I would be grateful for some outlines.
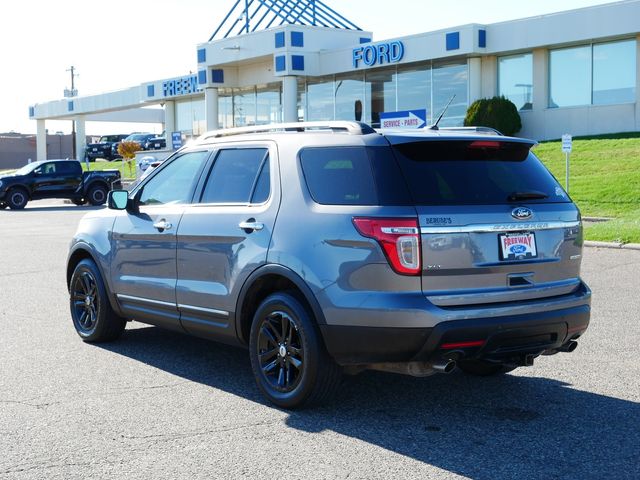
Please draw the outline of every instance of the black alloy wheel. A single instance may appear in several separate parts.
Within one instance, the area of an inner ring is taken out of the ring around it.
[[[342,370],[327,353],[314,317],[296,292],[287,292],[274,293],[264,299],[254,315],[249,339],[251,366],[258,386],[267,399],[276,405],[285,408],[295,408],[323,403],[329,399],[339,387]]]
[[[7,199],[7,203],[10,209],[15,210],[19,210],[24,209],[28,201],[28,196],[25,190],[21,188],[13,188],[8,192]]]
[[[126,320],[118,316],[112,308],[106,293],[105,286],[101,274],[93,260],[84,258],[75,268],[70,281],[70,309],[74,327],[82,339],[87,342],[98,342],[116,340],[122,333],[126,325]]]
[[[90,270],[82,270],[74,279],[72,286],[72,313],[76,327],[80,331],[86,334],[90,334],[94,329],[97,323],[97,317],[100,304],[100,300],[98,296],[96,279]]]
[[[304,349],[299,331],[295,321],[287,312],[276,310],[263,319],[258,332],[258,357],[262,373],[272,388],[280,392],[287,393],[293,391],[300,381],[304,368]]]
[[[96,206],[101,205],[105,203],[107,198],[107,189],[102,186],[94,186],[89,189],[88,195],[88,200],[91,205]]]

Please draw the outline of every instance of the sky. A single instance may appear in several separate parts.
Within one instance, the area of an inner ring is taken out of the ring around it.
[[[28,107],[34,104],[63,98],[63,89],[71,87],[69,67],[74,66],[78,74],[74,83],[80,96],[114,91],[154,80],[184,75],[197,69],[196,44],[206,42],[237,0],[111,0],[98,2],[94,0],[57,0],[51,3],[40,0],[22,0],[11,5],[3,14],[3,25],[0,29],[0,56],[3,66],[0,76],[0,132],[36,133],[36,121],[28,119]],[[326,4],[366,31],[372,31],[375,41],[472,23],[487,24],[611,2],[606,0],[393,0],[323,0]],[[86,122],[87,135],[115,133],[125,129],[122,125],[99,122]],[[47,121],[47,130],[71,132],[71,121]],[[150,131],[159,132],[161,126],[147,126]]]

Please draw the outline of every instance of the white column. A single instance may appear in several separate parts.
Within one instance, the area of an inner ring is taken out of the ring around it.
[[[282,78],[283,88],[282,102],[283,118],[283,122],[298,122],[297,103],[297,76],[285,76]]]
[[[76,139],[75,143],[76,147],[76,152],[77,160],[83,161],[85,152],[86,144],[85,121],[85,115],[79,115],[75,117],[76,127]]]
[[[36,160],[38,161],[47,160],[47,139],[45,121],[44,119],[38,119],[37,122],[36,147]]]
[[[482,62],[481,58],[477,57],[475,58],[469,58],[468,62],[469,76],[469,97],[468,102],[470,106],[475,100],[481,99],[483,94],[482,89],[483,85],[482,72]]]
[[[208,87],[205,90],[205,113],[206,127],[207,131],[215,130],[219,128],[219,119],[218,92],[218,88]]]
[[[172,146],[172,132],[176,131],[175,114],[175,101],[165,101],[164,108],[164,126],[165,132],[166,148],[171,150]]]
[[[481,62],[482,64],[482,70],[481,74],[482,78],[482,98],[491,98],[497,95],[498,89],[497,60],[497,56],[487,56],[482,58]]]

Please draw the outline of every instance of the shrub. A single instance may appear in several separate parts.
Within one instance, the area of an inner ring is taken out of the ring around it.
[[[128,164],[129,173],[129,177],[134,177],[133,162],[136,152],[142,150],[140,143],[133,141],[123,141],[118,144],[117,151],[122,156],[123,160],[123,167],[122,176],[125,177],[124,166]]]
[[[497,96],[490,99],[481,99],[477,100],[468,108],[464,122],[464,126],[484,126],[493,128],[506,135],[511,136],[521,130],[522,126],[520,117],[516,107],[511,101],[504,97]]]

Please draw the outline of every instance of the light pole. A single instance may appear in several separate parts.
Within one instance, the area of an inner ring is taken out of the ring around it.
[[[69,71],[71,75],[71,90],[65,89],[64,94],[65,97],[73,97],[77,96],[77,91],[75,88],[75,77],[79,75],[75,72],[75,68],[76,67],[72,66],[65,71]],[[76,139],[75,120],[72,120],[72,158],[76,159]]]

